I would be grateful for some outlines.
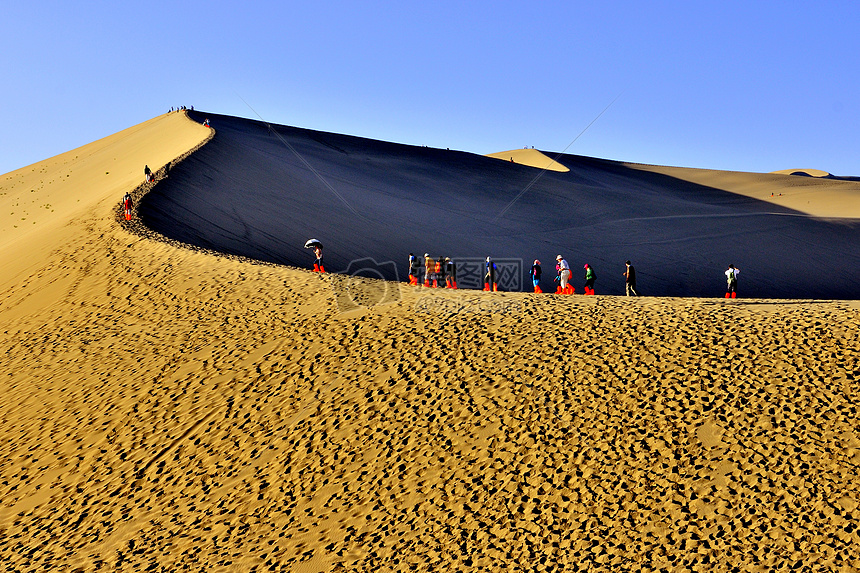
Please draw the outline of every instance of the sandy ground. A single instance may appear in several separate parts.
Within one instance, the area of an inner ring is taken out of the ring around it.
[[[397,571],[767,571],[780,570],[855,571],[860,569],[860,403],[860,303],[841,302],[550,296],[422,289],[373,281],[353,282],[296,269],[244,262],[144,238],[120,226],[114,216],[122,189],[84,179],[67,193],[81,208],[40,233],[15,236],[15,258],[4,245],[3,260],[27,258],[14,276],[4,272],[0,308],[3,361],[0,397],[0,562],[7,571]],[[207,132],[176,114],[139,125],[141,143],[125,149],[128,189],[138,185],[144,161],[153,168],[202,142]],[[4,175],[1,192],[39,206],[45,189],[10,188]],[[32,167],[50,178],[76,167],[54,159]],[[112,153],[102,151],[92,173],[116,170]]]

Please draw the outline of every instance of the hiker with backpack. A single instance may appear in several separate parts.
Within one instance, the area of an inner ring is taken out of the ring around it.
[[[724,298],[737,298],[737,276],[740,272],[739,269],[736,269],[733,264],[730,264],[728,269],[724,273],[727,279],[727,290]]]

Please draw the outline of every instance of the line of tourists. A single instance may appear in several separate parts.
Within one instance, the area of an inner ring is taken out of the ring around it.
[[[575,294],[576,289],[570,282],[572,274],[570,265],[566,259],[561,255],[557,255],[556,260],[555,294]],[[591,264],[585,263],[583,268],[584,270],[584,283],[583,290],[585,295],[595,295],[594,286],[597,276]],[[530,271],[530,276],[533,283],[535,293],[542,293],[543,291],[540,286],[540,278],[542,273],[540,260],[535,260]]]
[[[408,260],[408,280],[410,285],[437,288],[457,289],[457,265],[450,257],[440,256],[435,258],[426,252],[422,258],[410,253]],[[576,294],[576,289],[571,283],[571,266],[560,253],[556,258],[555,294]],[[488,255],[484,264],[483,290],[497,292],[499,271],[495,262]],[[621,273],[625,281],[625,296],[638,296],[636,271],[630,260],[625,260],[625,270]],[[727,284],[725,298],[737,298],[737,287],[740,270],[731,263],[725,273]],[[594,295],[597,275],[592,265],[585,263],[583,267],[583,291],[585,295]],[[305,248],[314,250],[316,257],[314,264],[314,272],[325,272],[322,260],[322,244],[317,239],[311,239],[305,244]],[[535,259],[529,271],[535,293],[544,293],[540,285],[542,273],[541,261]],[[123,202],[126,218],[130,218],[131,207],[131,198],[127,195]]]
[[[410,253],[408,262],[409,274],[409,285],[418,286],[423,283],[425,287],[457,289],[457,265],[450,257],[441,256],[434,258],[427,252],[422,258]]]

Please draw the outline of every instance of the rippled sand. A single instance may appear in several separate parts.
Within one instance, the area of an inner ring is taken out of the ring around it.
[[[860,411],[860,304],[854,302],[588,297],[436,290],[369,281],[354,283],[301,270],[260,264],[184,248],[135,234],[116,220],[120,191],[86,183],[74,189],[84,206],[41,233],[17,235],[4,251],[0,314],[2,359],[0,401],[0,562],[8,571],[146,571],[456,571],[686,571],[857,570],[860,566]],[[141,125],[143,144],[125,148],[129,190],[141,182],[144,161],[154,168],[203,142],[209,133],[174,113]],[[94,164],[94,174],[112,162],[118,139]],[[58,176],[75,163],[45,167],[44,177]],[[9,187],[4,175],[0,192],[28,194]]]

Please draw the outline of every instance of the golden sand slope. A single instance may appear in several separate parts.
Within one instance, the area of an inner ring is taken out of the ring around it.
[[[773,174],[790,175],[797,175],[813,177],[829,177],[831,174],[825,171],[814,169],[789,169],[785,170],[772,171]]]
[[[32,271],[54,247],[70,239],[65,235],[74,231],[68,224],[84,215],[106,216],[112,206],[121,199],[123,194],[144,180],[144,165],[156,170],[209,135],[209,130],[189,120],[183,114],[173,113],[160,116],[69,152],[0,176],[0,268],[4,269],[0,282],[0,290],[25,267]]]
[[[109,215],[119,197],[105,192],[105,199],[55,231],[62,240],[32,258],[30,269],[0,291],[0,332],[3,354],[0,400],[0,563],[9,571],[75,570],[310,571],[573,571],[766,571],[798,565],[808,570],[860,569],[860,410],[860,304],[843,302],[645,299],[438,291],[368,281],[351,285],[312,273],[213,256],[129,235]],[[345,302],[374,300],[382,288],[399,301],[341,314]]]
[[[568,172],[569,169],[541,152],[534,149],[518,149],[514,150],[488,154],[487,157],[495,158],[541,169],[559,172]]]
[[[753,198],[785,207],[820,218],[860,218],[860,182],[826,179],[818,177],[806,177],[791,175],[795,170],[765,174],[632,164],[627,163],[629,167],[662,174]]]

